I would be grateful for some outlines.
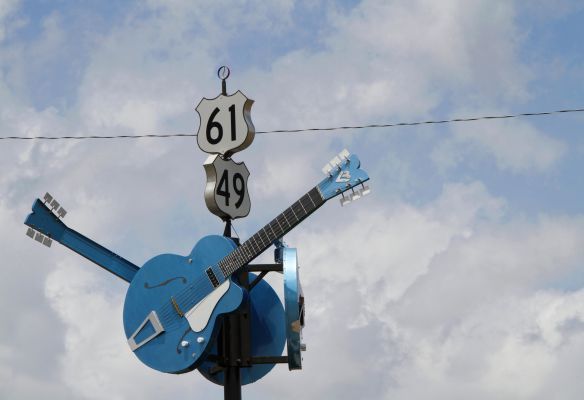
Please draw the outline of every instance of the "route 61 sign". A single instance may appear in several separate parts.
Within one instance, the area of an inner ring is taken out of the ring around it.
[[[250,112],[253,101],[247,98],[240,90],[232,95],[228,96],[222,94],[213,99],[209,99],[203,98],[196,109],[200,117],[200,125],[197,136],[197,141],[198,145],[202,151],[212,154],[220,154],[228,156],[236,152],[243,150],[251,144],[255,135],[255,129],[250,116]]]
[[[212,155],[207,158],[204,164],[207,180],[204,197],[206,205],[211,212],[223,219],[228,218],[232,219],[244,217],[249,214],[251,205],[247,185],[249,175],[249,171],[243,162],[239,163],[234,162],[232,159],[226,160],[219,155]]]

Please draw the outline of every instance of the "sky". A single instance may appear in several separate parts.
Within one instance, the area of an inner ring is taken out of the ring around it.
[[[249,168],[250,215],[233,223],[242,240],[250,236],[322,179],[321,167],[344,147],[358,155],[371,178],[372,195],[342,208],[334,199],[284,238],[298,253],[306,302],[304,370],[291,372],[282,364],[257,383],[243,387],[243,398],[278,399],[580,399],[584,390],[584,138],[584,112],[554,116],[454,124],[296,134],[258,134],[251,146],[233,157]],[[194,133],[200,124],[194,108],[203,97],[213,98],[221,91],[216,69],[223,64],[232,68],[227,91],[240,90],[255,101],[250,114],[258,131],[428,120],[584,107],[584,5],[578,1],[447,0],[277,1],[88,1],[0,0],[0,136],[133,135],[156,133]],[[0,237],[2,261],[0,284],[0,399],[98,399],[221,398],[222,390],[197,372],[172,376],[149,369],[132,356],[122,328],[122,310],[127,284],[55,242],[50,249],[26,238],[23,222],[35,198],[49,192],[67,209],[66,224],[138,265],[161,253],[187,254],[202,236],[222,233],[222,222],[207,210],[203,200],[205,155],[191,138],[54,141],[0,141]],[[282,278],[269,275],[269,283],[281,294]],[[262,259],[270,262],[271,250]]]

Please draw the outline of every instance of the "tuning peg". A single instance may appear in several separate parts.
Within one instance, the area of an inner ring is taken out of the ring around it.
[[[353,201],[357,200],[362,197],[362,195],[359,190],[357,191],[355,191],[353,190],[350,196],[351,200]]]
[[[343,194],[340,200],[341,207],[342,206],[343,206],[351,202],[351,201],[350,197],[345,197],[344,194]]]
[[[29,227],[27,230],[26,235],[44,245],[51,248],[52,240],[50,237],[44,235],[39,232],[37,232],[32,228]]]
[[[57,214],[60,218],[64,218],[67,213],[67,212],[62,206],[58,209]]]
[[[50,204],[50,208],[51,206],[52,210],[57,210],[55,209],[59,208],[60,204],[56,199],[53,199]]]
[[[35,240],[39,242],[40,243],[42,243],[44,238],[44,234],[43,236],[40,232],[36,232],[34,239]]]
[[[350,155],[350,152],[346,149],[345,149],[341,151],[338,156],[342,159],[348,159]]]
[[[53,200],[53,198],[47,191],[43,198],[45,203],[51,203]]]
[[[331,175],[331,172],[333,168],[328,162],[322,169],[322,172],[326,175]]]
[[[361,194],[362,196],[366,196],[366,195],[370,194],[371,190],[369,185],[361,184],[362,188],[361,190]]]
[[[334,166],[336,166],[338,167],[341,163],[340,157],[336,156],[332,159],[331,158],[330,164]]]

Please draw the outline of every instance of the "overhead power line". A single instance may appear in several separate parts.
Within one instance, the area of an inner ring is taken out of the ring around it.
[[[366,129],[387,128],[405,126],[427,125],[436,124],[442,124],[488,120],[509,119],[523,117],[546,116],[565,113],[575,113],[584,112],[584,108],[578,109],[565,109],[552,111],[520,113],[518,114],[500,115],[484,116],[438,120],[377,124],[348,126],[326,127],[291,129],[287,129],[264,131],[256,131],[256,134],[291,133],[303,133],[329,131],[344,130],[355,130]],[[105,136],[92,135],[88,136],[14,136],[0,137],[0,140],[71,140],[94,139],[128,139],[151,138],[190,137],[196,137],[197,133],[170,133],[168,134],[119,135]]]

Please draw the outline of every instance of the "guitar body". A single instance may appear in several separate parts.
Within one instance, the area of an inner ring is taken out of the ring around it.
[[[229,238],[221,236],[206,236],[197,243],[190,255],[185,257],[171,254],[158,255],[144,264],[131,281],[124,304],[123,320],[126,337],[139,346],[133,349],[134,353],[143,363],[156,370],[169,373],[183,373],[194,369],[204,360],[218,331],[216,321],[221,315],[237,310],[242,304],[244,292],[233,280],[229,279],[198,304],[189,316],[186,310],[179,310],[186,315],[182,316],[174,308],[168,307],[155,318],[147,319],[152,310],[161,310],[161,304],[169,303],[170,299],[190,284],[197,281],[205,273],[205,269],[216,263],[237,247]]]

